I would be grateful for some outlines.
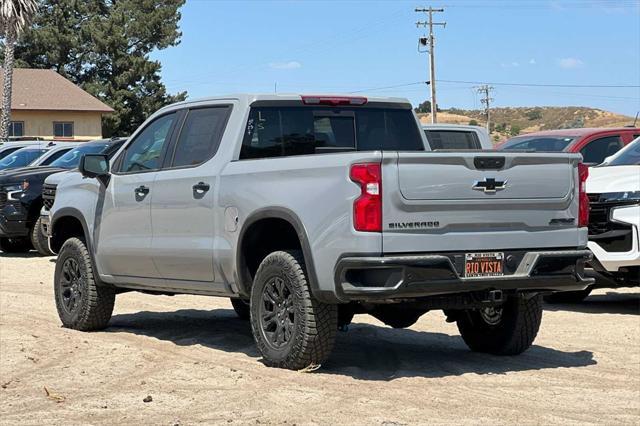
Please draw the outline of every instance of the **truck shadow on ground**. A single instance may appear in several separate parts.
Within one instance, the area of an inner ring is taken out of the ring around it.
[[[460,337],[441,333],[417,331],[411,329],[399,330],[357,322],[357,317],[347,333],[339,333],[331,359],[318,371],[325,374],[343,375],[362,380],[391,380],[403,377],[419,377],[436,378],[461,375],[466,373],[485,374],[503,374],[511,372],[562,368],[583,367],[596,364],[593,353],[588,351],[568,352],[536,345],[520,356],[502,357],[470,352]],[[112,318],[108,332],[121,333],[132,333],[172,342],[180,346],[200,345],[217,350],[242,353],[259,359],[248,322],[237,319],[233,311],[220,309],[215,311],[197,310],[181,310],[174,312],[144,312],[116,315]]]
[[[555,304],[545,303],[544,310],[553,311],[569,311],[582,313],[599,314],[617,314],[640,315],[640,293],[618,293],[614,291],[607,291],[607,294],[597,294],[588,296],[584,301],[576,303],[561,303]]]

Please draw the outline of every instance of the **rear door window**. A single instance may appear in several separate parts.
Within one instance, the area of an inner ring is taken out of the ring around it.
[[[583,157],[583,162],[591,164],[599,164],[603,162],[606,157],[614,154],[623,147],[623,145],[620,136],[611,136],[599,138],[591,141],[584,147],[580,151]]]
[[[478,137],[476,133],[471,131],[445,130],[425,130],[426,135],[432,150],[441,149],[470,150],[478,150],[482,148]]]
[[[239,159],[249,159],[336,152],[379,150],[423,151],[424,147],[417,124],[410,110],[380,108],[348,108],[274,107],[259,107],[251,109]]]
[[[223,135],[230,110],[229,106],[220,106],[195,109],[188,111],[187,116],[182,127],[174,152],[171,167],[176,167],[195,166],[204,163],[214,156],[218,149]]]

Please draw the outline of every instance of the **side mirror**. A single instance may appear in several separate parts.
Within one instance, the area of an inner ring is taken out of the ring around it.
[[[97,154],[86,154],[81,158],[79,166],[79,170],[83,176],[91,178],[104,178],[108,177],[109,173],[109,161],[107,155]]]

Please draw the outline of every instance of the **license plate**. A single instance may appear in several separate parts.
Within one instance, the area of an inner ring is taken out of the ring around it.
[[[501,252],[490,252],[486,253],[465,253],[465,277],[469,278],[474,277],[491,277],[504,275],[504,254]]]

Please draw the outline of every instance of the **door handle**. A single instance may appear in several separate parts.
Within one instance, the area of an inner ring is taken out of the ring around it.
[[[137,201],[142,201],[149,192],[150,190],[149,188],[143,185],[139,186],[134,191],[136,198]]]
[[[200,182],[192,186],[194,194],[202,195],[208,191],[209,191],[210,187],[210,185],[206,183],[202,182]]]

